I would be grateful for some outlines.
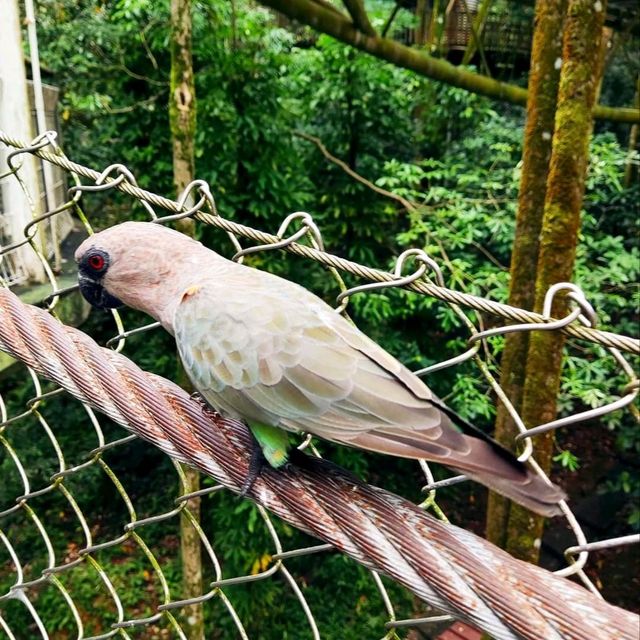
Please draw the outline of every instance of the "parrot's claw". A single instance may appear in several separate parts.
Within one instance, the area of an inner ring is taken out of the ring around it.
[[[209,418],[218,418],[221,414],[217,410],[210,406],[204,397],[197,391],[190,394],[190,398],[196,401],[201,405],[203,414]]]
[[[200,392],[196,391],[195,391],[190,394],[191,399],[196,401],[200,404],[205,404],[205,401],[203,397]]]
[[[239,496],[245,498],[250,491],[261,472],[267,461],[260,446],[256,442],[251,455],[248,472],[240,491]]]

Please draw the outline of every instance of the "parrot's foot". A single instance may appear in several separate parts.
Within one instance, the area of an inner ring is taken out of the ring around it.
[[[268,463],[258,442],[256,440],[251,456],[247,475],[241,488],[240,497],[246,497],[255,482],[259,476],[263,468]]]

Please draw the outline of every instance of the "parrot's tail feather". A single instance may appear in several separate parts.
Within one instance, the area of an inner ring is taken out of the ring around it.
[[[566,498],[566,494],[557,485],[549,484],[533,470],[526,467],[526,480],[517,482],[495,476],[490,473],[478,474],[461,469],[456,469],[478,482],[536,513],[548,517],[562,515],[562,511],[558,503]]]
[[[534,471],[497,444],[470,436],[462,436],[465,447],[464,451],[443,448],[431,440],[421,438],[418,432],[414,434],[392,432],[368,431],[350,439],[343,443],[378,452],[408,458],[429,460],[443,464],[459,472],[537,513],[548,517],[562,514],[559,504],[567,495],[558,486],[548,483]]]

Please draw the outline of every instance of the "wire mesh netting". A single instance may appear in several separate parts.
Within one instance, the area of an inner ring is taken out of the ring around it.
[[[176,460],[150,455],[148,446],[73,398],[30,368],[17,363],[0,388],[0,463],[5,487],[0,508],[0,628],[8,637],[147,638],[188,637],[188,605],[201,604],[216,630],[211,637],[256,637],[242,590],[253,590],[251,598],[260,598],[259,584],[278,584],[271,623],[281,631],[281,637],[324,637],[333,613],[310,601],[306,562],[311,553],[336,561],[335,547],[292,534],[286,523],[269,515],[265,507],[236,499],[221,484],[208,479],[196,496],[190,494],[179,450],[158,444]],[[120,164],[99,172],[66,160],[50,132],[27,145],[0,132],[7,149],[6,164],[0,171],[0,184],[18,184],[30,199],[30,219],[18,236],[4,237],[0,253],[3,287],[13,283],[8,266],[18,264],[17,256],[36,255],[45,276],[44,283],[23,288],[22,300],[39,305],[68,323],[80,323],[88,312],[75,292],[74,277],[54,272],[50,229],[60,216],[73,214],[90,234],[93,225],[102,226],[99,213],[93,213],[100,191],[119,190],[150,218],[170,225],[185,216],[226,231],[238,261],[255,252],[281,249],[324,264],[340,291],[336,305],[342,311],[355,293],[397,286],[437,298],[451,307],[470,335],[468,351],[416,373],[422,375],[471,360],[510,412],[520,431],[523,460],[532,457],[531,435],[597,418],[632,405],[640,386],[625,353],[639,353],[638,340],[595,329],[596,314],[578,286],[565,283],[551,288],[543,314],[536,314],[446,288],[438,263],[418,249],[403,252],[391,273],[352,263],[325,252],[321,233],[309,214],[298,212],[286,217],[275,235],[248,228],[219,216],[209,187],[204,181],[194,181],[176,202],[138,188],[133,174]],[[595,408],[527,429],[502,392],[487,362],[492,358],[488,337],[512,331],[531,331],[542,326],[602,346],[601,357],[612,358],[626,382],[623,391]],[[427,609],[372,571],[365,578],[376,588],[377,602],[352,602],[355,618],[341,623],[360,627],[360,637],[392,637],[406,627],[420,627],[430,634],[447,617]],[[561,505],[575,541],[565,551],[568,565],[555,575],[576,577],[595,595],[599,591],[584,571],[592,551],[640,541],[636,534],[589,543],[568,504]],[[185,602],[180,582],[179,519],[186,518],[202,541],[205,580],[202,594]],[[39,193],[31,193],[21,174],[25,158],[34,156],[67,172],[70,185],[66,201],[42,206]],[[141,317],[113,314],[113,334],[95,336],[109,348],[126,353],[127,343],[161,334],[157,324],[139,323]],[[247,570],[231,571],[236,531],[248,528],[264,549]],[[419,465],[426,482],[426,497],[420,506],[445,519],[436,502],[436,492],[466,479],[459,476],[436,482],[426,462]],[[512,324],[484,330],[461,307],[494,315]],[[555,295],[567,295],[573,308],[564,319],[550,320],[550,310]],[[70,438],[64,426],[80,411],[87,426],[82,438]],[[87,498],[87,487],[95,487],[101,501],[110,501],[110,521],[101,520],[102,506]],[[233,520],[218,521],[221,502],[236,500]],[[340,272],[348,272],[370,282],[347,290]],[[198,497],[205,527],[185,506]],[[30,380],[29,390],[17,395],[10,381]],[[158,485],[173,487],[172,501],[158,498]],[[311,438],[300,438],[300,448],[315,452]],[[325,584],[322,588],[341,592],[341,585]],[[137,480],[125,486],[123,472]],[[58,507],[57,519],[52,517],[52,504]]]

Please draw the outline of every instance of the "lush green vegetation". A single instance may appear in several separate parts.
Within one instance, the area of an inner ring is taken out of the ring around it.
[[[523,111],[425,80],[308,31],[279,28],[269,12],[247,1],[204,0],[194,4],[194,59],[197,88],[196,174],[210,183],[221,215],[274,232],[286,214],[304,208],[312,213],[330,251],[369,265],[389,267],[404,248],[420,247],[440,263],[449,286],[505,301],[518,190]],[[73,160],[99,169],[116,161],[128,165],[144,188],[172,195],[171,149],[167,110],[169,69],[167,4],[143,0],[95,1],[48,0],[39,3],[42,63],[62,90],[61,118],[65,151]],[[601,326],[628,334],[636,332],[639,258],[635,230],[639,187],[623,187],[627,132],[601,129],[594,136],[576,278],[599,313]],[[447,305],[402,290],[354,296],[349,310],[360,326],[413,369],[423,367],[464,351],[467,334]],[[292,563],[326,639],[380,637],[387,614],[368,572],[336,554]],[[273,548],[255,507],[223,492],[205,499],[203,523],[229,576],[255,571]],[[104,456],[133,497],[140,518],[169,508],[177,487],[169,460],[140,442],[123,446]],[[283,581],[270,580],[227,590],[252,638],[296,638],[306,622]],[[563,415],[596,406],[619,394],[624,382],[614,361],[601,350],[571,343],[564,371],[561,406]],[[139,546],[106,549],[101,556],[130,615],[147,616],[160,598],[158,581]],[[431,376],[427,382],[455,409],[484,428],[491,429],[494,399],[478,370],[469,364]],[[95,520],[98,541],[118,536],[127,513],[108,476],[93,466],[69,481],[69,488]],[[415,464],[322,445],[323,453],[383,486],[417,500],[421,479]],[[640,439],[629,415],[615,412],[601,421],[614,434],[619,462],[588,487],[639,496],[640,475],[631,460],[640,450]],[[80,461],[95,446],[83,408],[62,398],[53,398],[42,409],[70,461]],[[252,258],[252,264],[291,277],[332,301],[339,289],[326,270],[283,254],[264,253]],[[28,426],[11,432],[12,442],[29,467],[33,487],[41,486],[57,468],[42,428],[30,417]],[[41,512],[57,550],[71,554],[83,543],[82,533],[66,499],[55,491],[41,500]],[[172,378],[176,367],[170,338],[159,332],[130,339],[125,352],[143,367]],[[89,629],[97,632],[102,609],[114,611],[88,587],[98,579],[83,563],[61,580],[70,588]],[[141,534],[155,552],[171,585],[180,588],[175,521],[144,527]],[[464,484],[448,491],[441,504],[455,522],[478,529],[484,490]],[[96,228],[145,213],[122,195],[86,196],[85,209]],[[325,159],[315,145],[294,135],[297,130],[314,135],[363,177],[415,204],[410,210],[374,192]],[[55,589],[46,587],[37,607],[56,638],[73,626]],[[21,371],[1,381],[10,410],[17,413],[34,393]],[[560,433],[557,464],[572,469],[596,454]],[[216,598],[207,611],[208,638],[232,638],[232,623]],[[5,505],[22,490],[11,459],[0,459],[0,505]],[[83,328],[103,343],[116,332],[109,316],[95,313]],[[419,614],[421,605],[396,586],[389,586],[400,617]],[[228,256],[234,251],[222,233],[199,228],[203,240]],[[288,549],[309,543],[303,535],[279,523],[278,532]],[[640,525],[640,513],[630,499],[618,526]],[[24,528],[24,551],[39,538],[20,516],[10,525]],[[502,339],[493,339],[490,366],[496,372]],[[138,313],[124,312],[127,327],[144,322]],[[615,82],[622,85],[625,71],[616,67]]]

